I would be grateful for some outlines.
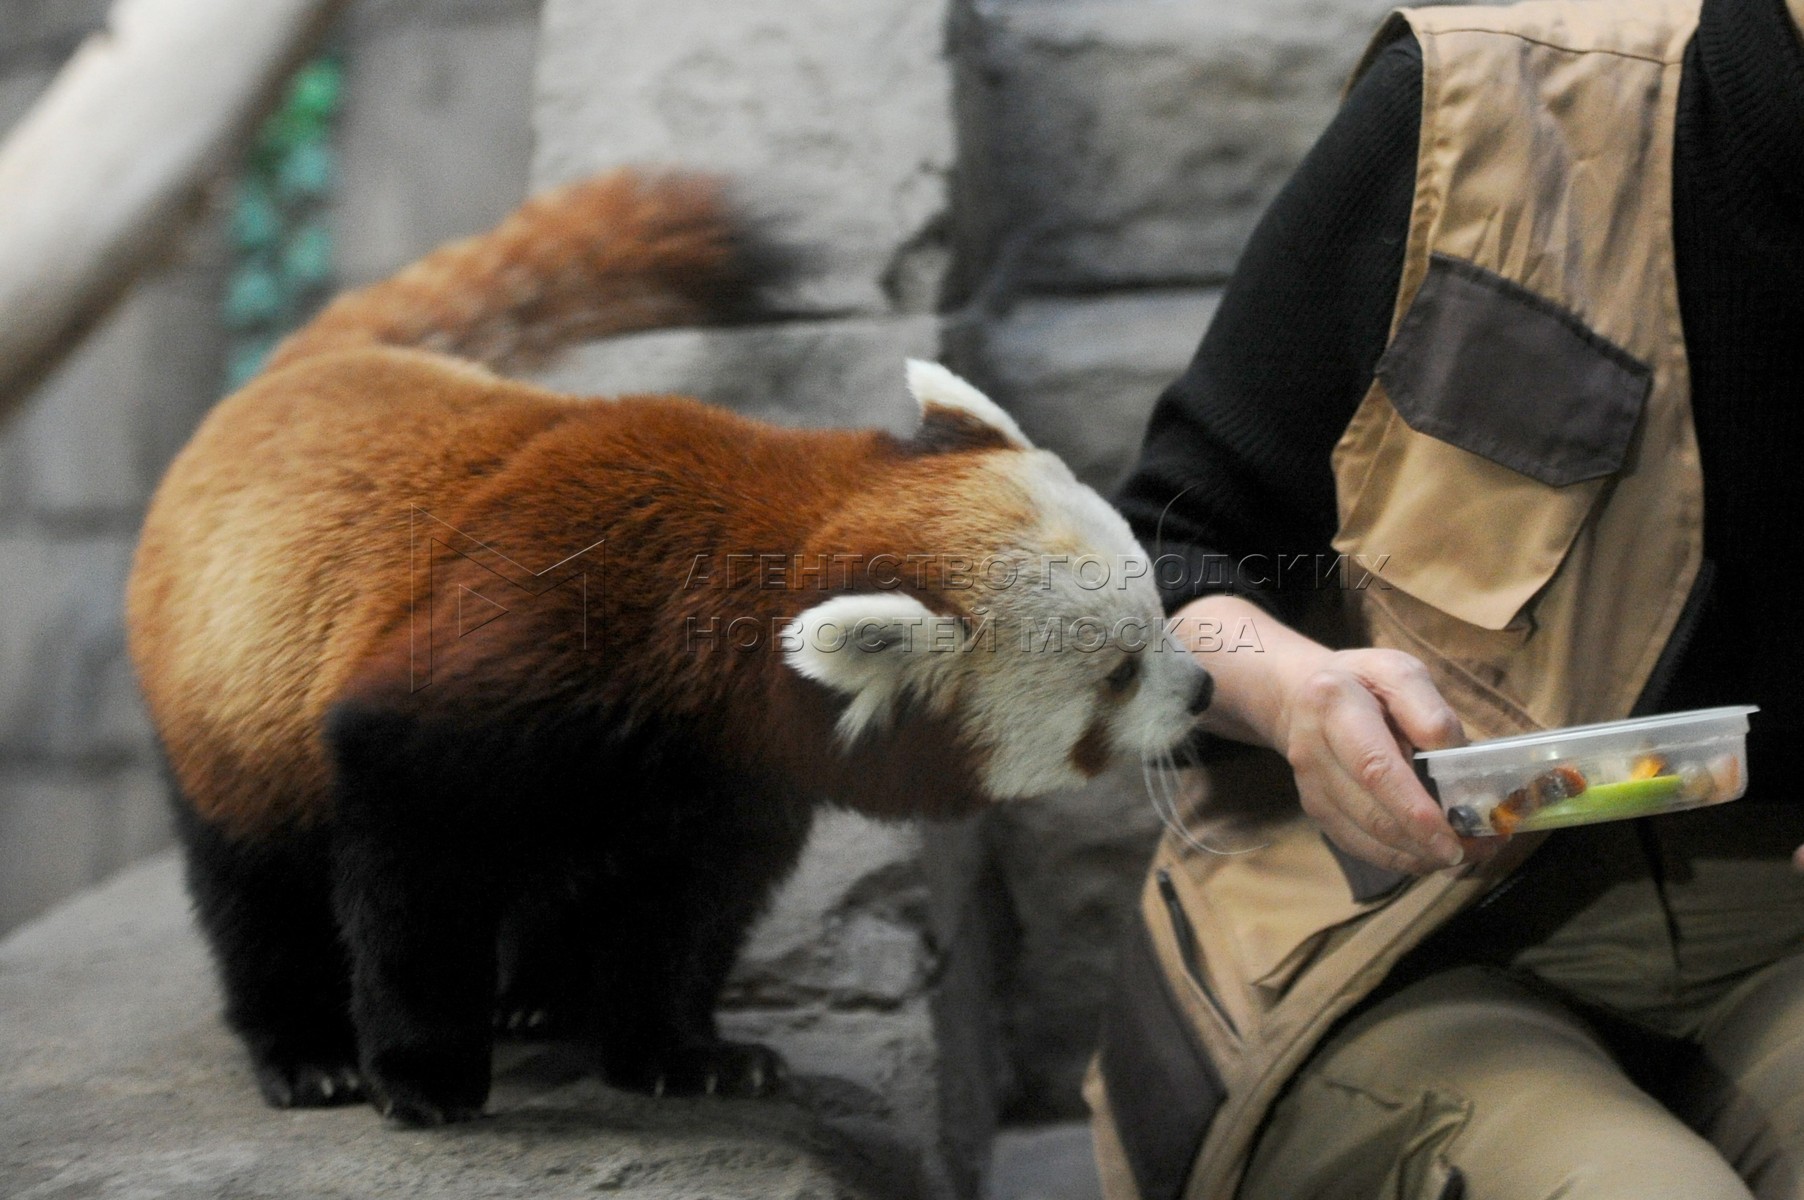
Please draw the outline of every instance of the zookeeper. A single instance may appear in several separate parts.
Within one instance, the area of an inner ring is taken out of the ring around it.
[[[1261,222],[1190,368],[1161,398],[1121,503],[1161,570],[1177,629],[1216,677],[1205,795],[1156,851],[1089,1082],[1099,1160],[1110,1200],[1454,1200],[1804,1198],[1804,879],[1791,862],[1804,837],[1804,659],[1794,570],[1804,531],[1804,0],[1539,0],[1510,7],[1434,7],[1393,14],[1368,51],[1337,117]],[[1457,839],[1407,764],[1411,748],[1730,702],[1761,705],[1749,744],[1750,793],[1734,805],[1508,839]]]

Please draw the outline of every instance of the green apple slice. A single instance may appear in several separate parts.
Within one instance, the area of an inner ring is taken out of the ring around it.
[[[1595,821],[1623,819],[1667,810],[1682,791],[1682,779],[1677,773],[1605,784],[1593,785],[1580,794],[1544,807],[1523,820],[1517,829],[1524,830]]]

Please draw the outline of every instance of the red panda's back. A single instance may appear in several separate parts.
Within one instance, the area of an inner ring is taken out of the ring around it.
[[[320,719],[355,667],[355,655],[408,604],[410,515],[417,509],[444,511],[530,440],[591,406],[501,378],[451,359],[415,351],[379,349],[321,356],[262,377],[215,409],[172,465],[150,507],[127,590],[129,646],[152,714],[184,794],[202,816],[246,831],[312,815],[324,799],[328,778],[316,733]]]

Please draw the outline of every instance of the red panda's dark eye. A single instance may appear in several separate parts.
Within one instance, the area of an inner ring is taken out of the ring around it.
[[[1105,678],[1106,685],[1113,691],[1119,694],[1128,690],[1137,679],[1140,667],[1140,660],[1136,657],[1131,656],[1124,659]]]

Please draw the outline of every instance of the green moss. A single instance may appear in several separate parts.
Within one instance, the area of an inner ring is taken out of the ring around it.
[[[237,331],[255,330],[268,325],[278,318],[283,310],[282,293],[278,279],[274,272],[253,263],[239,268],[229,279],[223,314],[228,328]]]
[[[328,55],[300,67],[284,91],[280,104],[259,128],[248,151],[234,197],[230,228],[237,259],[222,304],[222,319],[233,335],[228,351],[225,383],[233,390],[254,375],[274,345],[307,318],[332,284],[333,239],[325,211],[337,174],[331,133],[343,96],[343,68],[334,56]]]
[[[343,77],[342,68],[335,58],[326,57],[307,64],[298,71],[288,90],[285,107],[291,111],[313,117],[323,123],[335,115],[341,101]]]
[[[331,148],[321,137],[298,143],[283,159],[276,170],[276,190],[286,203],[294,204],[325,197],[334,182],[335,174],[334,156]]]
[[[283,250],[281,268],[289,287],[295,292],[305,292],[324,287],[330,281],[332,268],[332,241],[330,231],[323,218],[315,218],[295,230]]]
[[[231,225],[233,241],[239,252],[268,250],[279,240],[282,230],[282,215],[268,189],[257,180],[247,179],[240,184],[236,192]]]

